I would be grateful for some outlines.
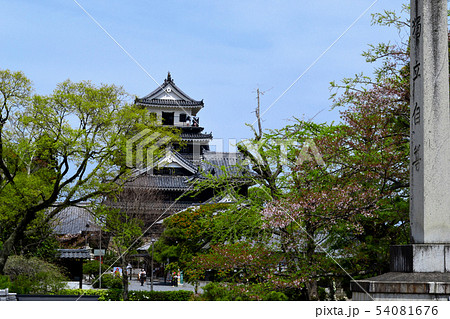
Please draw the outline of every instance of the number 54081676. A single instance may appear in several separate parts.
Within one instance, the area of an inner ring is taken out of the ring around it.
[[[376,306],[376,315],[383,315],[381,314],[397,316],[398,315],[405,315],[412,316],[416,315],[418,316],[425,315],[423,316],[430,315],[438,315],[438,306],[384,306],[386,307],[380,306]]]

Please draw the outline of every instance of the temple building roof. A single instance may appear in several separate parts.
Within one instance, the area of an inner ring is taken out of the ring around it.
[[[61,258],[62,259],[89,259],[91,258],[90,253],[88,249],[58,249],[57,252],[57,257]]]
[[[55,234],[80,234],[86,231],[99,231],[100,227],[95,220],[93,216],[89,211],[89,210],[82,206],[72,206],[65,208],[60,212],[53,218],[52,223],[53,230]]]

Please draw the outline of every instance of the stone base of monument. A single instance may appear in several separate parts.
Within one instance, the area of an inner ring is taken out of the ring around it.
[[[392,246],[390,248],[390,269],[394,272],[408,272],[419,273],[423,272],[432,273],[443,273],[450,272],[450,244],[410,244],[412,245]]]
[[[358,301],[383,300],[450,300],[450,244],[412,244],[414,245],[393,246],[391,248],[390,272],[376,277],[351,282],[352,300]]]

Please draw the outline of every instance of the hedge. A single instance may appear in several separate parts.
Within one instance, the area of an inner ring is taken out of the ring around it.
[[[185,301],[192,300],[194,293],[190,291],[181,290],[177,291],[128,291],[129,301]],[[117,301],[122,300],[122,289],[110,289],[106,290],[100,289],[97,290],[93,289],[84,290],[78,289],[63,289],[58,292],[59,295],[96,295],[100,296],[98,301]]]
[[[191,291],[180,290],[178,291],[130,291],[128,295],[130,301],[186,301],[191,300],[194,295]]]

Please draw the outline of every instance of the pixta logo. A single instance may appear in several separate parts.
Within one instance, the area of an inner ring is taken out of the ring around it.
[[[306,162],[314,161],[321,166],[325,166],[325,164],[318,148],[312,139],[306,140],[301,146],[296,140],[286,139],[271,140],[269,146],[268,141],[262,140],[256,142],[251,140],[243,140],[241,143],[247,150],[258,164],[263,165],[265,164],[261,154],[267,154],[267,150],[277,147],[279,148],[279,162],[283,165],[292,166],[293,162],[289,158],[289,154],[292,150],[301,148],[296,160],[295,164],[299,166]]]
[[[313,158],[310,156],[313,155],[317,164],[321,166],[325,166],[322,156],[319,151],[316,145],[312,139],[307,139],[303,144],[303,146],[297,158],[297,160],[296,164],[299,166],[303,164],[305,162],[313,161]]]
[[[170,141],[170,137],[162,135],[161,133],[155,132],[151,134],[151,129],[145,129],[135,135],[131,138],[127,140],[126,145],[126,163],[127,167],[135,167],[139,169],[146,167],[151,170],[152,169],[156,151],[162,146],[168,144]],[[144,150],[146,150],[146,157],[144,160]]]

